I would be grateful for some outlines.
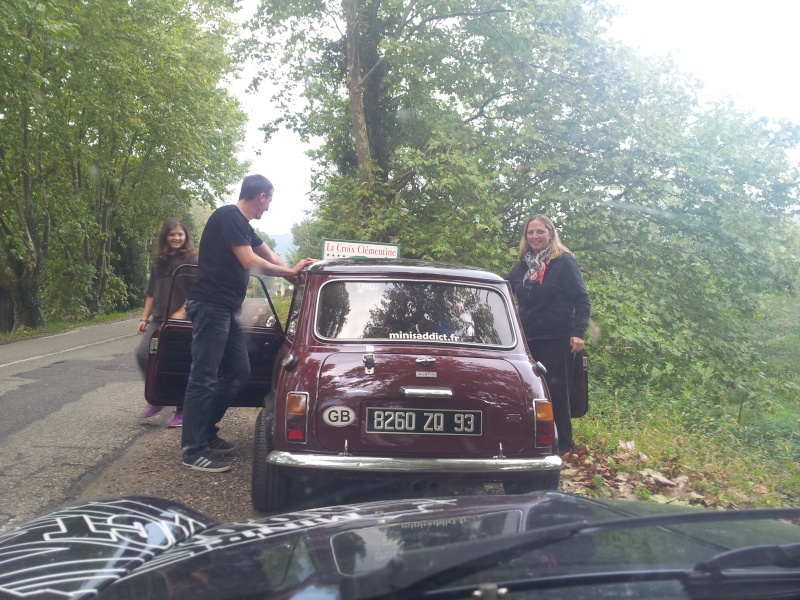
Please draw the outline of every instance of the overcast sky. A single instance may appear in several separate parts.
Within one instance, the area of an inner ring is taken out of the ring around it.
[[[798,50],[797,29],[800,18],[800,2],[793,0],[616,0],[616,4],[626,13],[616,20],[611,32],[621,41],[648,54],[671,54],[679,65],[705,82],[707,93],[732,96],[740,106],[752,109],[759,114],[774,117],[787,117],[800,122],[800,102],[797,69]]]
[[[798,58],[797,26],[800,21],[800,0],[615,0],[623,12],[612,28],[611,35],[646,54],[671,54],[682,69],[693,73],[705,83],[705,92],[712,96],[730,96],[742,107],[770,117],[786,117],[800,122],[800,91],[796,62]],[[250,125],[241,156],[252,161],[251,172],[266,175],[276,187],[273,202],[265,216],[251,224],[271,236],[290,233],[292,225],[302,220],[304,211],[312,206],[308,202],[310,162],[303,153],[304,147],[295,136],[284,131],[276,133],[266,145],[257,127],[273,117],[265,92],[258,97],[245,95],[243,89],[238,94],[250,113]],[[230,195],[229,202],[236,202],[238,187]]]

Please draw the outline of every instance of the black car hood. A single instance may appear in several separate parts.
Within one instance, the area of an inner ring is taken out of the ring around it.
[[[88,598],[144,565],[192,540],[198,534],[217,524],[214,520],[175,502],[152,497],[126,497],[115,499],[93,501],[65,508],[24,524],[0,536],[0,598]]]
[[[340,581],[385,568],[398,554],[439,547],[501,537],[578,521],[605,522],[628,516],[699,510],[640,502],[610,501],[602,502],[555,492],[545,492],[522,496],[476,496],[373,502],[287,513],[249,522],[221,525],[179,504],[156,498],[134,497],[85,503],[52,513],[0,536],[0,597],[5,598],[211,598],[318,597],[338,598]],[[609,568],[609,561],[664,561],[672,567],[690,564],[742,543],[800,541],[800,528],[770,523],[737,527],[724,526],[643,533],[642,547],[631,547],[630,540],[611,541],[602,547],[592,539],[576,546],[550,546],[535,559],[551,574],[589,568]],[[660,546],[646,541],[663,536]]]

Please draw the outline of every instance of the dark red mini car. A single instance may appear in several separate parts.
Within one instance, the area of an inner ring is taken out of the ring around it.
[[[348,480],[404,482],[416,493],[437,489],[442,482],[502,483],[508,493],[557,488],[561,466],[548,392],[527,349],[507,281],[489,271],[459,266],[408,260],[346,259],[314,263],[307,271],[303,283],[295,288],[285,330],[279,325],[267,293],[261,302],[269,311],[254,309],[250,298],[245,309],[252,369],[251,381],[236,403],[241,406],[265,405],[257,420],[254,444],[252,501],[256,509],[270,511],[287,507],[295,494],[312,483]],[[168,321],[154,337],[146,394],[152,404],[174,404],[185,388],[189,362],[191,323]]]

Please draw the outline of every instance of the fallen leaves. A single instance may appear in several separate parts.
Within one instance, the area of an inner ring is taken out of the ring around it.
[[[639,472],[639,474],[643,482],[658,487],[659,485],[672,487],[677,486],[677,484],[657,472],[650,469],[646,469]]]
[[[716,496],[705,492],[714,479],[712,475],[681,466],[676,458],[661,458],[655,460],[638,450],[634,442],[621,440],[614,452],[602,452],[591,449],[586,445],[577,446],[574,451],[564,457],[565,464],[561,474],[561,490],[575,494],[594,497],[633,499],[685,505],[698,505],[717,508],[740,508],[754,505],[754,499],[769,492],[763,484],[753,486],[751,495],[727,490]]]

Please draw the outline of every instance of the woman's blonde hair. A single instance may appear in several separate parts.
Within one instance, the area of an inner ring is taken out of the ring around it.
[[[537,214],[527,219],[523,227],[519,247],[519,259],[522,260],[529,249],[527,241],[526,233],[530,223],[536,220],[542,222],[550,233],[552,237],[550,244],[550,250],[547,261],[557,258],[565,253],[571,254],[571,251],[561,242],[554,223],[552,219],[542,214]]]

